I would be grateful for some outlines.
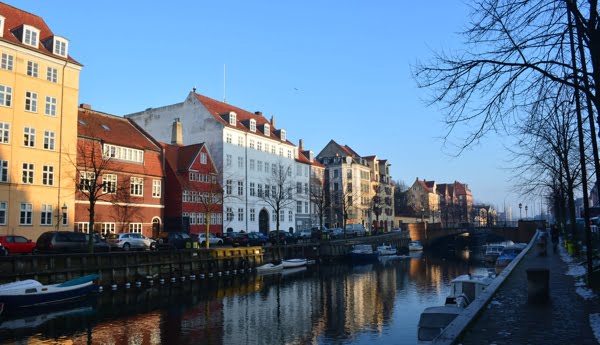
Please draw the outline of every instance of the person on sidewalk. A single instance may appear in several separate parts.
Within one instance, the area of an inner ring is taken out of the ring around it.
[[[558,228],[555,223],[554,225],[553,223],[551,230],[551,235],[553,247],[553,251],[556,252],[557,250],[558,241],[559,233]]]

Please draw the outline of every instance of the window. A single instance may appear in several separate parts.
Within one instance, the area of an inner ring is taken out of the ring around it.
[[[3,53],[1,58],[0,67],[2,69],[8,70],[9,71],[13,71],[14,65],[14,57],[11,55]]]
[[[33,184],[34,178],[34,164],[32,163],[23,163],[22,166],[22,183],[27,184]]]
[[[19,225],[32,225],[32,204],[30,203],[21,203],[20,206],[20,216]]]
[[[271,154],[275,154],[276,148],[275,144],[274,146],[273,144],[271,147]]]
[[[267,143],[263,144],[265,145],[265,152],[269,152],[269,147],[271,146]]]
[[[279,156],[283,156],[283,148],[280,147],[279,150]]]
[[[283,129],[281,129],[280,132],[280,138],[282,141],[286,141],[286,131]]]
[[[62,225],[68,225],[68,207],[61,207],[61,211],[62,215],[61,217],[62,221]],[[66,206],[66,204],[63,205]]]
[[[55,135],[54,131],[48,131],[47,129],[44,133],[44,149],[51,150],[55,150]]]
[[[207,164],[207,154],[203,152],[202,152],[200,156],[200,160],[201,164]]]
[[[38,47],[39,30],[38,30],[33,27],[24,24],[23,28],[24,32],[23,33],[23,43],[36,48]]]
[[[238,208],[238,221],[244,221],[244,209],[242,208]]]
[[[81,222],[77,223],[77,232],[79,232],[88,233],[89,225],[89,223],[85,222]]]
[[[256,170],[255,169],[255,161],[254,159],[250,159],[249,164],[249,169],[252,171]]]
[[[263,162],[261,161],[257,161],[257,171],[261,172],[263,169]]]
[[[292,150],[287,150],[287,158],[291,159],[292,157]]]
[[[256,121],[253,119],[251,119],[250,122],[250,128],[249,128],[251,132],[256,132]]]
[[[4,160],[0,160],[0,182],[8,182],[8,161]]]
[[[231,166],[232,164],[232,155],[228,154],[226,156],[226,166]]]
[[[94,185],[95,181],[95,174],[96,173],[92,172],[81,171],[80,174],[80,178],[79,189],[84,192],[88,192],[92,191],[92,186]]]
[[[56,116],[57,103],[57,99],[54,97],[46,96],[45,111],[45,115],[52,116]]]
[[[258,141],[257,140],[256,147],[258,151],[262,151],[262,142]]]
[[[231,207],[227,207],[226,210],[226,217],[227,221],[233,221],[234,219],[234,215],[233,211]]]
[[[250,217],[250,221],[254,222],[255,221],[256,221],[255,209],[253,208],[252,207],[249,211]]]
[[[115,223],[101,223],[101,231],[102,235],[109,235],[107,234],[115,233]]]
[[[231,195],[232,193],[232,180],[226,180],[226,194]]]
[[[48,67],[47,68],[47,80],[54,83],[57,83],[58,75],[58,71],[56,68]]]
[[[227,143],[231,144],[232,142],[232,137],[231,133],[227,133],[226,136],[226,143]]]
[[[134,233],[142,233],[142,223],[130,223],[129,226],[129,232]]]
[[[272,175],[276,175],[277,173],[277,168],[276,164],[272,164],[271,169],[271,173]]]
[[[293,222],[293,211],[289,210],[288,213],[288,220],[289,222]]]
[[[277,221],[277,216],[276,212],[273,212],[272,215],[272,220],[273,222]]]
[[[269,124],[265,124],[264,127],[264,135],[266,136],[270,136],[270,126]]]
[[[304,194],[307,195],[309,194],[309,187],[308,183],[304,183]]]
[[[10,124],[5,122],[0,122],[0,143],[5,144],[9,144],[10,142]]]
[[[238,158],[238,168],[243,168],[244,166],[244,157],[240,156]]]
[[[184,190],[182,194],[182,202],[189,202],[191,199],[190,192],[186,190]]]
[[[197,217],[196,219],[196,214],[194,213],[190,213],[189,216],[190,222],[189,220],[190,225],[195,225],[196,223]]]
[[[113,194],[116,193],[117,185],[117,175],[113,174],[103,174],[102,179],[103,177],[103,182],[102,189],[103,193]]]
[[[240,196],[244,194],[244,182],[242,181],[238,181],[238,195],[240,195]]]
[[[283,210],[280,210],[280,218],[279,216],[280,222],[286,221],[285,220],[285,210],[281,209]]]
[[[65,57],[67,56],[67,49],[68,45],[66,40],[60,39],[55,36],[54,39],[54,54],[56,54]]]
[[[103,144],[103,154],[104,158],[113,158],[126,161],[138,163],[143,163],[144,151],[130,148],[113,145],[107,144]]]
[[[272,185],[271,188],[272,195],[274,196],[276,195],[277,187],[278,186]]]
[[[268,174],[270,171],[270,166],[269,162],[264,162],[264,172]]]
[[[265,184],[264,192],[264,196],[269,199],[270,195],[269,185]],[[275,197],[275,195],[277,194],[273,193],[273,197]]]
[[[131,177],[130,182],[130,194],[133,196],[143,196],[143,178],[137,177]]]
[[[0,37],[3,37],[4,27],[5,19],[6,18],[0,15]]]
[[[258,183],[257,186],[257,196],[260,197],[258,198],[263,197],[263,185],[260,183]]]
[[[301,182],[297,182],[296,190],[297,194],[301,194],[302,192],[302,184]]]
[[[10,107],[12,103],[12,88],[8,86],[0,85],[0,106],[3,106]]]
[[[229,124],[233,126],[236,126],[236,113],[232,112],[230,112],[229,115]]]
[[[296,202],[297,206],[297,213],[301,213],[302,211],[302,201],[298,201]]]
[[[54,171],[53,166],[49,165],[44,165],[43,168],[42,181],[43,185],[53,186],[54,182]]]
[[[238,146],[243,147],[244,145],[244,137],[242,136],[238,136]]]
[[[0,202],[0,225],[6,225],[7,217],[7,202]]]
[[[27,64],[27,75],[30,76],[38,78],[38,65],[37,63],[32,61],[28,61]]]
[[[29,147],[35,147],[35,136],[36,136],[35,132],[35,128],[28,127],[24,127],[24,136],[23,138],[24,142],[24,146]]]
[[[254,182],[250,182],[249,185],[250,191],[249,189],[250,196],[255,196],[255,184]]]
[[[304,213],[309,213],[309,204],[306,200],[304,203]]]
[[[161,197],[161,180],[153,180],[152,193],[152,197],[158,198]]]
[[[48,204],[42,204],[41,206],[40,221],[40,225],[44,225],[49,226],[47,225],[52,225],[52,217],[53,209],[52,205]]]
[[[249,148],[254,149],[255,147],[255,141],[253,139],[249,139]]]
[[[198,213],[198,224],[206,224],[206,214],[202,213]],[[211,223],[212,225],[212,222]]]
[[[37,93],[32,92],[28,90],[25,94],[25,110],[31,112],[37,112]]]

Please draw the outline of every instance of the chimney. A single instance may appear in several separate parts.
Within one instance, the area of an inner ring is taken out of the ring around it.
[[[262,116],[262,112],[260,111],[255,111],[254,114],[258,116]]]
[[[175,118],[175,119],[172,126],[172,135],[171,144],[176,145],[182,145],[182,125],[180,119],[181,118]]]
[[[273,114],[271,117],[270,123],[272,128],[274,129],[275,127],[275,118]]]
[[[299,150],[300,152],[304,151],[303,139],[300,139],[299,142]]]
[[[88,104],[82,103],[81,105],[80,103],[80,108],[87,109],[87,110],[91,110],[92,108],[90,104]]]

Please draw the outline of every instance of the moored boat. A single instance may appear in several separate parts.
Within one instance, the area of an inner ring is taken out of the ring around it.
[[[501,254],[497,257],[495,264],[495,271],[497,275],[516,258],[519,254],[526,246],[526,244],[516,244],[509,246],[505,247]]]
[[[377,247],[377,252],[379,256],[394,255],[398,254],[397,253],[397,249],[394,247],[390,245],[383,243]]]
[[[411,241],[409,242],[408,247],[409,251],[421,251],[423,250],[423,246],[420,241],[416,240],[415,241]]]
[[[496,260],[506,246],[506,244],[502,243],[494,243],[490,244],[485,245],[485,251],[483,259],[484,262],[493,263],[495,263]]]
[[[463,308],[467,306],[481,294],[489,284],[491,284],[494,278],[490,276],[480,275],[465,274],[457,277],[451,281],[451,294],[446,299],[445,306],[454,306]]]
[[[426,308],[421,314],[419,319],[417,331],[417,339],[420,344],[430,343],[441,334],[444,329],[461,313],[463,309],[452,306],[435,306]]]
[[[49,285],[44,285],[37,281],[32,279],[14,282],[0,285],[0,309],[7,310],[30,307],[44,306],[63,303],[84,297],[91,293],[96,286],[94,281],[100,277],[96,274],[92,274],[67,281],[62,283]]]
[[[369,244],[357,244],[352,246],[352,249],[350,253],[350,259],[354,262],[370,262],[377,261],[378,257],[378,253],[375,251],[373,251],[373,247]]]
[[[280,272],[283,268],[284,267],[283,263],[276,264],[270,263],[268,263],[263,265],[256,267],[257,272],[260,273],[273,273]]]
[[[283,268],[293,268],[305,266],[307,265],[307,261],[306,259],[298,258],[293,258],[295,259],[290,259],[282,260]]]

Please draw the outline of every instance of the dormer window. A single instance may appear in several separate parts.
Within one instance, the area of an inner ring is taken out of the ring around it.
[[[67,57],[68,53],[68,41],[65,39],[60,37],[54,36],[53,53],[60,56]]]
[[[286,141],[286,131],[283,129],[281,129],[280,132],[280,138],[282,141]]]
[[[233,126],[236,126],[237,119],[235,118],[237,117],[235,112],[230,112],[229,115],[229,124]]]
[[[265,124],[264,127],[264,135],[266,136],[270,136],[270,126],[269,124]]]
[[[23,28],[23,43],[27,45],[31,46],[35,48],[38,48],[39,36],[39,30],[34,27],[28,25],[24,25]]]
[[[251,132],[256,132],[256,121],[253,119],[251,119],[250,122],[250,128],[249,128]]]
[[[0,16],[0,37],[3,37],[4,27],[5,22],[5,18],[6,17]]]

